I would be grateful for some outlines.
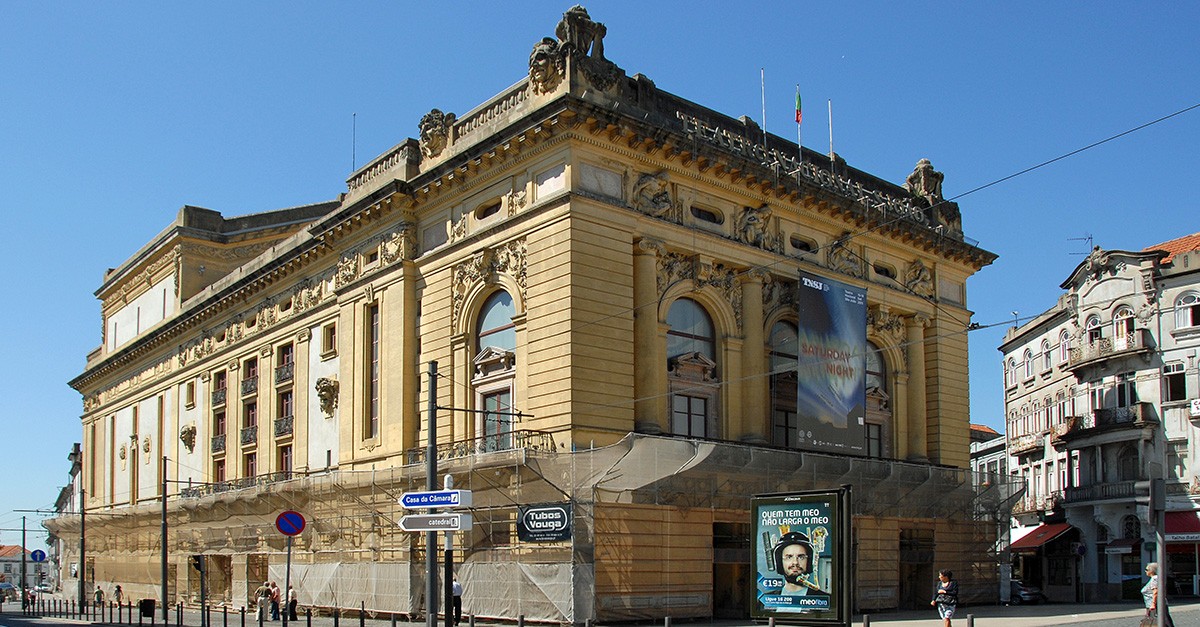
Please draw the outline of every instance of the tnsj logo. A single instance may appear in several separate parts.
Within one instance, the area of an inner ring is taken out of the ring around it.
[[[823,291],[827,291],[830,289],[829,286],[822,282],[806,277],[801,277],[803,286]]]

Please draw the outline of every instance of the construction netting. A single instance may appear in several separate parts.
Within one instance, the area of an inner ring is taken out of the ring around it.
[[[456,489],[472,491],[472,529],[453,534],[454,571],[464,587],[464,612],[484,617],[567,623],[600,620],[745,616],[749,602],[750,502],[752,495],[853,486],[855,610],[902,607],[919,598],[925,605],[937,568],[955,568],[966,600],[996,600],[1002,555],[997,544],[1020,488],[1016,482],[985,482],[962,469],[876,459],[844,457],[731,443],[631,434],[612,446],[571,452],[520,448],[459,456],[450,448],[439,449],[438,475],[451,474]],[[301,606],[417,616],[426,613],[426,534],[402,531],[398,523],[408,513],[398,502],[404,493],[427,490],[424,452],[410,452],[403,465],[368,471],[336,470],[224,489],[195,488],[167,498],[168,580],[170,601],[199,602],[200,576],[192,558],[203,554],[209,603],[252,608],[254,589],[264,581],[294,584]],[[121,583],[127,598],[161,597],[162,505],[158,503],[89,511],[86,520],[86,577],[108,593]],[[522,506],[562,503],[572,513],[569,539],[544,542],[521,541],[518,526]],[[79,518],[62,516],[46,524],[65,544],[64,564],[78,560]],[[288,539],[275,528],[276,516],[286,509],[304,513],[308,527],[290,542],[290,574]],[[443,534],[437,534],[437,563],[443,560]],[[63,589],[75,589],[68,575]]]

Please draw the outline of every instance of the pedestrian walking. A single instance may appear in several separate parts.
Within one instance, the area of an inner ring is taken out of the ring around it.
[[[263,584],[256,589],[254,594],[256,609],[256,619],[261,623],[266,617],[266,613],[270,597],[270,587],[269,582],[264,581]]]
[[[1158,573],[1159,567],[1156,562],[1151,562],[1145,567],[1145,572],[1149,579],[1141,590],[1146,608],[1146,613],[1140,624],[1147,627],[1158,627],[1157,616],[1159,608],[1159,582]],[[1163,625],[1167,627],[1175,627],[1169,612],[1169,607],[1162,605]]]
[[[98,586],[96,586],[94,592],[94,601],[96,607],[103,607],[104,595],[102,589]]]
[[[117,606],[121,605],[123,601],[123,594],[121,586],[119,584],[115,586],[114,593],[114,600]]]
[[[270,602],[271,620],[276,621],[280,620],[281,591],[275,582],[271,581],[270,584]]]
[[[453,613],[454,611],[454,624],[457,625],[461,622],[462,608],[462,599],[463,587],[455,574],[452,583]]]
[[[939,582],[934,598],[929,605],[936,607],[944,627],[951,627],[951,620],[954,615],[958,601],[958,584],[953,579],[952,571],[944,569],[938,572]]]

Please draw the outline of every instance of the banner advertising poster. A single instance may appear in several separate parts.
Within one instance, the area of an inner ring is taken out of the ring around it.
[[[849,583],[846,559],[844,554],[846,529],[844,490],[755,496],[752,500],[755,585],[752,616],[806,624],[841,624],[849,616],[845,601]]]
[[[866,337],[866,290],[800,271],[800,283],[797,290],[798,337],[797,390],[797,411],[800,447],[843,454],[864,455],[866,451],[865,399]]]

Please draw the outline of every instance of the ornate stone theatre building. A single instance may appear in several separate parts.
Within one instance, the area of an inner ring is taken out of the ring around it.
[[[104,335],[72,386],[83,395],[81,484],[87,511],[84,588],[120,583],[130,598],[159,597],[165,498],[168,602],[197,602],[201,583],[191,557],[205,555],[207,589],[215,602],[243,607],[258,582],[284,579],[285,539],[273,526],[279,511],[300,510],[309,527],[294,540],[291,573],[303,605],[416,615],[425,612],[425,536],[400,530],[400,494],[425,489],[430,419],[439,471],[473,493],[473,527],[454,537],[454,560],[468,614],[555,622],[748,615],[751,591],[749,498],[758,494],[852,485],[854,609],[927,606],[937,568],[951,568],[982,601],[997,590],[996,528],[1007,528],[1011,486],[971,480],[969,460],[966,279],[996,258],[964,235],[958,207],[941,196],[941,175],[924,159],[901,186],[795,144],[667,92],[605,58],[605,27],[576,6],[531,50],[527,76],[460,116],[434,108],[416,124],[419,132],[360,169],[326,202],[240,217],[185,206],[165,230],[104,277],[98,291]],[[864,453],[855,457],[816,449],[796,408],[797,278],[801,270],[864,289],[868,300]],[[522,539],[522,510],[549,503],[571,512],[565,539]],[[70,548],[79,535],[78,517],[63,516],[49,523]]]

